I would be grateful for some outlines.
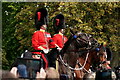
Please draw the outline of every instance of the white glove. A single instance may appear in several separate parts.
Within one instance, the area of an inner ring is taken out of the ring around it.
[[[60,51],[63,49],[59,47],[56,49]]]
[[[43,51],[46,55],[49,51],[49,49],[43,49]]]

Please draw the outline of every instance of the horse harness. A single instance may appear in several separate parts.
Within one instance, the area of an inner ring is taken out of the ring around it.
[[[83,70],[85,73],[91,73],[91,71],[90,70],[85,69],[85,65],[86,65],[90,53],[89,52],[92,49],[94,48],[91,46],[93,44],[91,43],[90,38],[92,37],[87,35],[87,34],[84,35],[87,37],[87,40],[81,38],[79,38],[79,40],[89,45],[87,47],[81,48],[80,50],[83,49],[87,50],[87,53],[85,58],[85,60],[83,65],[77,60],[76,64],[77,64],[80,66],[79,68],[74,68],[68,65],[70,65],[64,62],[64,60],[63,60],[61,55],[59,55],[59,58],[62,64],[69,68],[70,70]],[[73,35],[73,39],[77,42],[78,45],[82,45],[78,42],[78,37],[76,35]],[[79,52],[79,50],[70,50],[68,52]],[[67,44],[67,48],[70,45],[70,42],[69,45]],[[82,33],[79,33],[82,34]],[[93,45],[96,46],[96,45]],[[87,41],[87,40],[89,40]],[[98,45],[98,44],[97,44]],[[65,46],[66,46],[66,45]],[[99,51],[99,50],[98,50]],[[63,52],[62,53],[63,53]]]

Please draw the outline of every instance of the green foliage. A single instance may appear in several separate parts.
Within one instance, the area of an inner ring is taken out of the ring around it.
[[[15,58],[21,55],[21,53],[23,53],[25,49],[32,50],[31,43],[31,39],[32,35],[35,30],[34,25],[34,17],[35,11],[39,8],[46,7],[49,13],[49,20],[48,33],[49,31],[52,35],[54,34],[52,22],[54,16],[55,16],[60,13],[62,13],[65,17],[66,24],[68,27],[67,27],[65,35],[69,37],[70,36],[69,27],[74,28],[72,29],[75,31],[79,31],[91,34],[97,39],[99,43],[106,42],[107,42],[110,47],[114,53],[115,54],[113,60],[112,66],[118,65],[119,60],[120,61],[119,57],[119,53],[120,47],[119,49],[120,44],[119,40],[120,30],[120,18],[119,20],[120,14],[119,16],[120,10],[119,12],[120,7],[120,3],[118,2],[45,2],[38,3],[36,2],[31,3],[29,2],[3,2],[2,5],[2,31],[3,35],[2,42],[3,55],[2,57],[3,65],[3,69],[9,69]],[[113,62],[116,61],[116,63]]]

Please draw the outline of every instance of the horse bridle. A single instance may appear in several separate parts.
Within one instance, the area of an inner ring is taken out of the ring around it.
[[[87,73],[90,73],[90,71],[89,71],[84,68],[88,59],[88,56],[89,56],[89,51],[91,48],[90,47],[91,44],[90,44],[90,41],[88,43],[89,43],[89,47],[86,48],[86,50],[88,50],[87,54],[86,55],[85,61],[83,65],[80,64],[80,62],[77,61],[77,63],[81,65],[81,67],[78,68],[74,68],[68,65],[70,65],[64,62],[64,60],[63,60],[61,55],[59,55],[59,59],[61,60],[61,63],[65,66],[68,67],[70,70],[83,70],[84,69]],[[75,35],[73,37],[76,40],[76,42],[80,44],[77,40],[78,37]],[[84,39],[78,39],[82,41],[86,42],[86,41],[84,41]],[[74,52],[74,49],[73,52]],[[89,39],[88,39],[89,40]],[[70,44],[69,44],[70,45]]]
[[[84,35],[87,38],[87,40],[84,39],[83,38],[75,37],[74,36],[77,36],[75,35],[73,36],[75,39],[76,42],[77,42],[78,45],[82,45],[79,42],[80,41],[88,45],[88,46],[86,46],[84,48],[88,50],[91,49],[91,41],[90,41],[90,38],[91,36],[89,36],[88,34],[85,33],[83,34],[83,33],[79,33],[78,35],[80,35],[80,37],[82,37],[81,35]],[[79,38],[79,41],[78,41],[78,38]],[[81,34],[81,35],[80,34]]]
[[[90,73],[90,71],[89,71],[84,68],[88,59],[89,53],[89,51],[86,56],[84,64],[82,66],[78,68],[74,68],[70,66],[66,63],[64,61],[61,56],[60,54],[59,57],[63,65],[64,65],[70,69],[73,70],[83,70],[83,69],[88,73]],[[79,63],[77,59],[77,64],[80,64],[81,66],[80,61]]]

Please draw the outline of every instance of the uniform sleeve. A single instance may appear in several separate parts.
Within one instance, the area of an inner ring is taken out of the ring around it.
[[[57,44],[57,40],[58,41],[56,36],[52,36],[54,37],[52,38],[55,43]]]
[[[36,50],[41,50],[37,47],[39,47],[38,42],[38,35],[40,35],[36,32],[35,32],[32,37],[32,47]]]
[[[51,43],[50,41],[50,48],[55,48],[56,47],[55,44],[57,44],[57,40],[55,36],[54,35],[52,39],[51,37],[52,41]]]

